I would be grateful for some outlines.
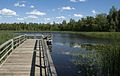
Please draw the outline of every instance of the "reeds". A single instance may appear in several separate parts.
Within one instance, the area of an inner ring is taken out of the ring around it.
[[[16,36],[14,35],[16,34],[11,33],[0,33],[0,45],[6,41]]]

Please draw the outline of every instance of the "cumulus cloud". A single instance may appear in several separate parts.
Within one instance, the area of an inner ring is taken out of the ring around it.
[[[22,18],[17,18],[17,20],[22,21],[26,19],[37,19],[38,17],[34,15],[30,15]]]
[[[45,20],[49,21],[51,19],[49,18],[45,18]]]
[[[96,11],[94,10],[90,11],[94,14],[96,14]]]
[[[5,15],[3,17],[5,18],[9,18],[13,16],[11,15]]]
[[[83,17],[83,15],[81,14],[74,14],[75,17]]]
[[[15,15],[13,16],[17,15],[15,11],[5,8],[0,10],[0,14],[5,15]]]
[[[24,18],[26,19],[37,19],[38,17],[34,15],[30,15],[26,17]]]
[[[33,4],[32,6],[31,4],[30,8],[34,8]]]
[[[74,10],[75,8],[74,7],[66,6],[61,8],[63,9],[61,10]]]
[[[65,17],[63,16],[60,16],[55,18],[59,19],[65,19]]]
[[[85,2],[87,0],[69,0],[72,2]]]
[[[22,4],[18,2],[19,3],[15,3],[14,6],[19,7],[25,7],[25,4]]]
[[[17,20],[21,20],[20,21],[24,20],[24,18],[17,18]]]
[[[25,13],[27,14],[34,15],[43,16],[47,14],[44,12],[39,11],[36,9],[30,12]]]

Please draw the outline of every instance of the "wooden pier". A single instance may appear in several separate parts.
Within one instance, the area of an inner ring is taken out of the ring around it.
[[[16,37],[10,40],[9,40],[0,46],[0,76],[57,76],[57,74],[51,57],[49,47],[48,49],[47,40],[48,39],[44,39],[42,36],[38,39],[32,39],[35,37],[25,36],[27,35],[23,35]]]

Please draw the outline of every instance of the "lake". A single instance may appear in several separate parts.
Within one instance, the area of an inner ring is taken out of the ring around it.
[[[52,33],[53,35],[53,40],[52,51],[51,53],[58,76],[119,76],[120,74],[119,72],[120,68],[119,62],[120,56],[120,52],[118,45],[116,48],[117,43],[113,48],[112,44],[113,45],[111,40],[96,39],[80,36],[82,35],[74,34],[70,34],[56,33]],[[23,34],[43,34],[41,33],[20,33]],[[117,49],[117,50],[114,49],[118,48]]]

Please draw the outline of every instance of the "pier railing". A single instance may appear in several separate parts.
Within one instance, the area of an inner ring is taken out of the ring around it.
[[[18,36],[14,38],[7,41],[1,45],[0,46],[0,65],[12,51],[14,49],[24,42],[26,39],[26,35],[21,35],[19,36]]]
[[[39,38],[41,41],[42,48],[44,52],[44,56],[43,54],[44,58],[45,68],[46,72],[46,76],[57,76],[57,75],[54,64],[53,65],[53,61],[50,54],[50,51],[47,44],[47,40],[42,37],[43,36],[37,36],[39,37],[35,36],[23,35],[19,35],[21,36],[18,36],[14,38],[7,41],[1,45],[0,46],[0,67],[2,63],[3,65],[3,63],[7,57],[7,55],[8,57],[10,53],[21,44],[27,39],[34,39]]]
[[[51,57],[49,47],[48,49],[47,41],[45,39],[41,38],[43,49],[44,53],[44,57],[46,68],[46,75],[49,76],[57,76],[57,75],[54,64],[53,65],[53,61]]]

